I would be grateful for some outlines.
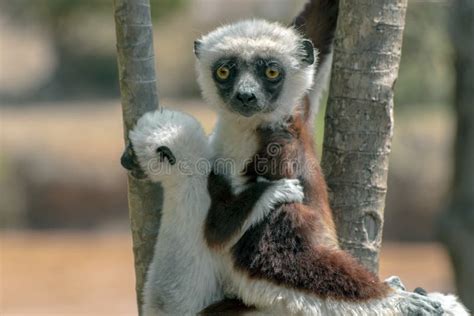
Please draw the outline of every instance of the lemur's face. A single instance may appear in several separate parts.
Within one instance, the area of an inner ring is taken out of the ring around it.
[[[283,115],[291,114],[298,101],[311,86],[313,78],[315,60],[314,49],[310,41],[303,39],[295,30],[273,23],[262,21],[246,21],[219,28],[196,42],[194,47],[197,60],[198,79],[205,99],[211,104],[226,112],[234,113],[241,117],[256,117],[264,119],[277,119]]]
[[[246,117],[249,117],[260,112],[272,112],[277,106],[275,102],[281,94],[284,85],[285,77],[285,70],[283,64],[275,58],[268,58],[256,56],[249,61],[237,56],[219,58],[212,66],[212,77],[214,81],[219,95],[223,102],[229,109]]]

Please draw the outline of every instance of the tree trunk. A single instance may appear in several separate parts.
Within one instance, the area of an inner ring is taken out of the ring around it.
[[[128,133],[138,118],[148,111],[152,111],[158,109],[158,96],[157,92],[151,18],[149,0],[114,0],[114,11],[116,27],[118,61],[123,117],[125,142],[128,143]],[[147,269],[152,258],[154,245],[158,231],[162,201],[162,191],[160,187],[149,182],[137,180],[129,175],[128,182],[129,213],[131,224],[135,265],[137,302],[140,310],[142,303],[142,291]]]
[[[322,163],[329,189],[331,204],[334,214],[341,246],[357,258],[373,272],[378,272],[378,260],[382,237],[383,217],[387,184],[388,160],[390,151],[393,128],[393,90],[398,73],[407,0],[363,0],[355,2],[350,0],[340,0],[339,15],[334,48],[334,55],[330,91],[326,113]]]
[[[448,249],[454,268],[456,284],[461,299],[469,310],[474,310],[474,252],[470,251],[474,243],[474,106],[474,2],[470,0],[456,0],[452,11],[451,20],[452,31],[451,36],[454,48],[456,83],[454,106],[456,113],[457,124],[454,154],[454,176],[452,186],[451,200],[447,209],[443,214],[440,221],[440,237]]]

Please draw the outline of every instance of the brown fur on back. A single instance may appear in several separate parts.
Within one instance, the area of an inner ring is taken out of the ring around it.
[[[260,175],[272,180],[286,178],[298,178],[304,187],[305,199],[302,204],[283,204],[261,222],[249,229],[232,249],[235,267],[244,272],[251,278],[269,281],[281,286],[293,288],[313,294],[319,297],[355,301],[381,298],[387,294],[389,288],[380,282],[378,278],[364,268],[348,254],[338,249],[333,219],[329,205],[326,186],[314,149],[311,133],[302,116],[298,114],[279,126],[263,127],[259,129],[261,148],[246,170],[246,175],[252,179]],[[268,168],[262,169],[262,161],[266,161]]]

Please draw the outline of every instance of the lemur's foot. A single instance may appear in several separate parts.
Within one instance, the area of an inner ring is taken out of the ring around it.
[[[169,160],[167,161],[172,165],[174,165],[176,162],[176,158],[169,148],[166,146],[159,146],[156,151],[158,155],[160,162],[165,162],[165,160]]]
[[[139,179],[143,179],[147,177],[146,176],[139,164],[132,145],[128,143],[128,145],[121,157],[121,164],[125,169],[129,170],[131,175],[135,178]]]
[[[398,307],[403,315],[414,316],[443,315],[443,310],[440,303],[435,300],[428,298],[427,296],[416,293],[405,291],[405,287],[399,277],[393,276],[386,279],[385,282],[387,284],[394,290],[394,297],[396,298]]]
[[[412,292],[405,291],[405,287],[399,277],[393,276],[384,281],[395,291],[394,295],[400,298],[398,305],[403,315],[415,316],[419,315],[426,316],[430,315],[463,316],[468,316],[469,314],[466,309],[458,300],[454,295],[446,295],[438,293],[428,293],[425,289],[418,287]]]
[[[415,293],[408,292],[404,292],[403,296],[405,296],[404,300],[400,304],[400,308],[403,314],[403,315],[414,316],[432,316],[443,315],[444,311],[440,302],[427,296],[422,295]]]
[[[438,293],[436,291],[431,293],[427,293],[427,297],[440,303],[441,307],[444,312],[443,316],[469,316],[470,314],[466,307],[463,305],[455,295]]]

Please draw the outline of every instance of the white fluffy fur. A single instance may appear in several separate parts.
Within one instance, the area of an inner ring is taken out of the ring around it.
[[[220,258],[210,251],[204,240],[203,231],[204,223],[210,204],[210,198],[207,189],[207,181],[209,168],[198,168],[198,164],[204,165],[211,162],[212,150],[201,126],[194,118],[183,113],[163,110],[145,114],[130,133],[130,139],[141,167],[152,181],[161,183],[164,189],[164,200],[160,228],[152,262],[149,267],[144,292],[144,302],[143,311],[145,316],[168,315],[194,315],[208,305],[221,298],[223,294],[219,280]],[[297,180],[285,180],[275,182],[256,205],[252,214],[260,214],[250,218],[245,224],[246,229],[275,207],[277,203],[302,201],[303,195],[302,188]],[[176,165],[171,165],[167,160],[159,161],[156,151],[160,146],[167,146],[176,157]]]

